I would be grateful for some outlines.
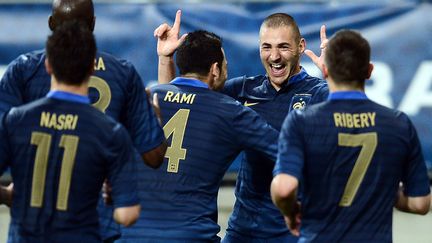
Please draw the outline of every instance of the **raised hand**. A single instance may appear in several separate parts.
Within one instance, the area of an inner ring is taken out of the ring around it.
[[[162,24],[154,30],[154,37],[158,38],[157,47],[157,52],[158,56],[172,56],[177,48],[184,40],[187,34],[182,35],[179,39],[180,26],[181,22],[181,10],[177,10],[175,20],[173,26],[171,26],[166,23]]]
[[[319,57],[311,50],[305,50],[305,53],[313,62],[321,71],[323,71],[323,67],[325,54],[325,50],[327,46],[328,40],[326,34],[326,26],[324,25],[322,25],[320,31],[320,35],[321,43],[320,45],[321,53]]]

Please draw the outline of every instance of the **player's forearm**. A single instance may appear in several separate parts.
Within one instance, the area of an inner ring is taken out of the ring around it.
[[[12,196],[13,188],[12,183],[11,185],[7,187],[3,186],[0,186],[0,204],[4,204],[10,207],[12,203]]]
[[[114,220],[118,223],[123,225],[126,227],[128,227],[132,225],[138,220],[140,213],[141,208],[139,204],[133,206],[116,208],[114,211],[113,216]]]
[[[158,71],[158,83],[161,84],[166,84],[170,82],[171,80],[175,78],[175,69],[173,56],[159,56]]]
[[[167,149],[167,145],[166,141],[164,141],[157,147],[147,152],[142,154],[142,157],[145,163],[149,166],[155,169],[159,168],[163,162],[164,157]]]
[[[418,197],[409,197],[404,194],[402,186],[398,192],[397,200],[395,206],[398,210],[409,213],[420,214],[424,215],[428,213],[429,212],[431,197],[430,199],[430,195]]]
[[[286,174],[280,174],[273,178],[271,185],[271,195],[273,203],[276,205],[284,216],[291,216],[296,213],[297,208],[296,206],[297,198],[296,193],[298,185],[298,182],[296,178]]]

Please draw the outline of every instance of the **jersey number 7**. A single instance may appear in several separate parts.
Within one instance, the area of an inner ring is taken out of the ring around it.
[[[351,205],[356,194],[365,175],[371,161],[377,145],[377,132],[369,132],[371,133],[354,134],[338,133],[338,146],[357,147],[362,147],[349,178],[347,183],[342,197],[339,203],[339,206],[344,207],[352,206]]]

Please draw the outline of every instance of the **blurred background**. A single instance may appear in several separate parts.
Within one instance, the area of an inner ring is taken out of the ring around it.
[[[381,104],[404,111],[409,115],[418,131],[428,168],[432,167],[432,0],[358,1],[321,0],[287,1],[227,0],[212,1],[202,0],[180,1],[156,0],[111,0],[99,1],[95,0],[96,24],[95,32],[99,50],[109,52],[118,57],[131,60],[147,86],[155,84],[157,77],[157,65],[156,40],[153,36],[153,30],[164,21],[172,25],[177,8],[182,10],[182,34],[197,29],[205,29],[220,35],[223,39],[228,62],[228,78],[245,75],[251,76],[265,73],[259,58],[258,39],[259,27],[263,19],[270,14],[277,12],[284,12],[293,16],[297,21],[308,48],[318,53],[320,44],[319,31],[322,24],[326,24],[328,36],[343,28],[357,29],[370,41],[372,49],[372,60],[375,66],[373,74],[367,85],[367,93],[370,98]],[[51,0],[0,0],[0,75],[2,75],[8,64],[21,54],[38,49],[43,49],[49,31],[47,20],[51,10]],[[427,234],[432,223],[431,216],[421,217],[395,213],[395,242],[432,242],[432,234]],[[233,187],[239,163],[238,158],[231,167],[221,190],[220,222],[223,230],[233,203]],[[6,208],[0,206],[0,243],[5,241],[8,218]],[[302,60],[302,66],[313,76],[322,76],[319,71],[305,55]],[[4,181],[10,180],[7,174],[0,179]]]

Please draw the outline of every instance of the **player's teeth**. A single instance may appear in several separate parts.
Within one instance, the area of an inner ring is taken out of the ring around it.
[[[283,66],[280,64],[272,64],[272,67],[277,68],[279,68]]]

